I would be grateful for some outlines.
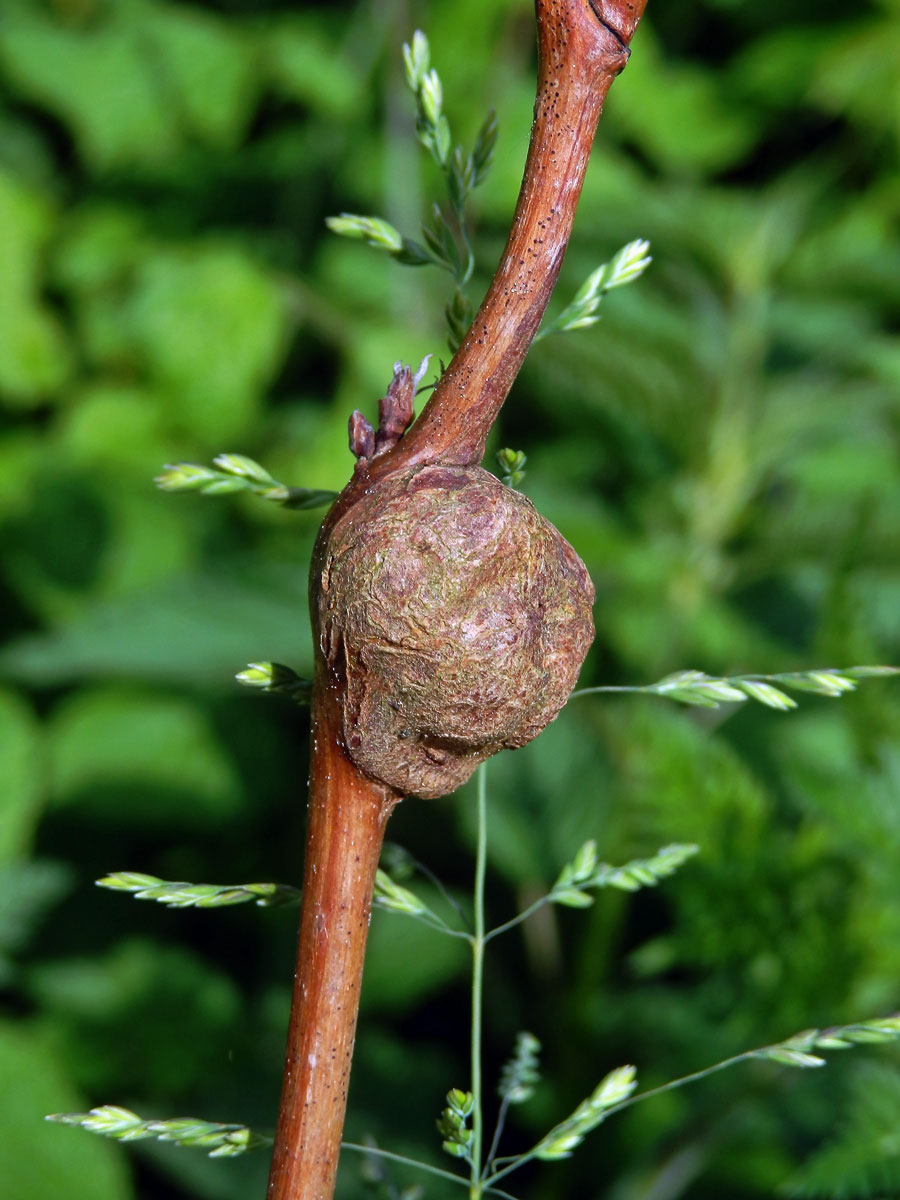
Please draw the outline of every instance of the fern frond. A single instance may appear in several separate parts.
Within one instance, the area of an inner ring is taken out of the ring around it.
[[[851,1085],[846,1115],[841,1128],[834,1138],[813,1154],[782,1189],[787,1196],[828,1200],[864,1200],[868,1197],[895,1195],[900,1192],[900,1071],[894,1066],[875,1062],[866,1064],[857,1071]]]

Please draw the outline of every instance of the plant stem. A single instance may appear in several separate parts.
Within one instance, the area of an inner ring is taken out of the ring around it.
[[[532,914],[552,901],[549,893],[540,897],[525,909],[512,918],[489,931],[484,938],[485,943],[525,922]]]
[[[466,335],[416,422],[396,445],[372,459],[360,459],[353,478],[341,494],[328,519],[334,521],[382,476],[419,463],[478,464],[484,455],[486,439],[537,332],[559,274],[571,230],[602,105],[612,83],[628,61],[630,41],[647,0],[536,0],[539,64],[534,120],[524,173],[510,234],[487,294]]]
[[[395,1153],[384,1150],[378,1147],[343,1142],[341,1149],[357,1152],[412,1168],[464,1187],[469,1187],[468,1181],[461,1175],[435,1167],[430,1164]],[[506,1200],[516,1200],[507,1193],[498,1188],[484,1186],[483,1191],[485,1195],[495,1195]]]
[[[534,127],[512,230],[489,291],[465,339],[417,422],[397,445],[371,460],[360,459],[353,477],[326,517],[312,558],[311,583],[314,627],[324,548],[336,521],[382,476],[418,463],[475,464],[483,457],[486,438],[538,328],[557,278],[571,229],[597,121],[608,88],[627,60],[629,43],[646,0],[537,0],[539,75]],[[400,795],[358,773],[342,743],[338,679],[328,677],[316,633],[317,676],[312,699],[313,733],[309,823],[298,957],[280,1113],[269,1188],[269,1200],[329,1200],[333,1194],[372,889],[386,820]],[[482,1195],[480,1113],[471,1187],[471,1196]],[[473,1090],[480,1092],[480,1055],[473,1059]],[[480,998],[476,1009],[473,991],[473,1021],[477,1019],[480,1050]],[[481,955],[484,929],[475,932]],[[480,993],[480,958],[476,964]]]
[[[329,1200],[333,1193],[346,1101],[372,893],[386,822],[400,796],[360,774],[347,756],[342,746],[335,688],[320,669],[314,690],[311,781],[305,870],[299,941],[282,1094],[268,1192],[269,1200]]]
[[[341,1146],[341,1150],[347,1150],[373,1156],[405,1166],[411,1167],[423,1172],[467,1188],[468,1184],[464,1176],[442,1169],[433,1166],[420,1160],[384,1150],[379,1147],[343,1142]]]
[[[448,890],[440,879],[428,866],[417,859],[410,857],[411,863],[439,892],[447,904],[455,913],[461,922],[466,928],[462,931],[455,931],[448,928],[446,932],[461,933],[466,937],[471,930],[471,925],[461,905]]]
[[[612,82],[628,61],[629,45],[646,0],[536,0],[539,53],[538,84],[532,133],[522,184],[508,241],[488,292],[468,332],[415,425],[393,452],[395,465],[437,461],[463,465],[481,462],[488,434],[536,334],[558,276],[569,237],[602,104]]]
[[[471,1091],[474,1099],[472,1129],[470,1198],[478,1200],[482,1193],[482,1156],[483,1126],[481,1064],[482,1044],[483,969],[485,938],[485,919],[484,900],[487,850],[486,771],[483,763],[477,772],[477,834],[474,897],[474,932],[471,939],[473,963],[471,989]]]

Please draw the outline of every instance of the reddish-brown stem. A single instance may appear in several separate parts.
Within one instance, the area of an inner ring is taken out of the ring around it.
[[[508,243],[489,291],[465,339],[417,422],[397,444],[372,458],[361,458],[353,477],[325,519],[313,558],[311,585],[314,592],[321,573],[323,548],[337,519],[379,477],[417,463],[475,464],[482,458],[486,439],[538,328],[554,286],[569,237],[600,110],[611,83],[627,62],[628,46],[646,0],[537,0],[539,75],[534,125],[522,186]],[[400,795],[360,774],[346,753],[341,735],[340,679],[329,676],[317,638],[317,675],[313,698],[313,745],[308,836],[299,947],[284,1080],[268,1200],[331,1200],[345,1108],[372,889],[386,821]],[[358,428],[357,452],[369,442]],[[316,623],[317,597],[312,594],[312,612]]]
[[[647,0],[537,0],[539,70],[533,129],[522,185],[509,238],[491,285],[467,335],[415,425],[392,453],[391,467],[434,461],[463,465],[480,462],[490,430],[536,334],[558,276],[571,229],[601,108],[612,81],[627,63],[629,43]]]
[[[388,817],[399,795],[362,775],[344,754],[333,684],[320,674],[314,693],[310,798],[300,933],[279,1118],[268,1191],[269,1200],[328,1200],[333,1194],[345,1109],[374,879]]]

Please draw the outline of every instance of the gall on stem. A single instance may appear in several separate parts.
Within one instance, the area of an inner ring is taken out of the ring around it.
[[[438,796],[456,788],[484,758],[505,746],[523,745],[553,719],[569,693],[591,640],[592,586],[576,553],[524,497],[504,487],[479,466],[490,430],[540,324],[561,267],[603,99],[624,63],[645,0],[537,0],[538,86],[530,148],[509,239],[485,300],[420,417],[409,429],[411,376],[397,369],[376,434],[354,415],[350,435],[358,466],[324,521],[312,558],[310,599],[316,647],[309,813],[300,933],[281,1102],[268,1192],[269,1200],[330,1200],[334,1192],[373,883],[387,818],[404,794]]]

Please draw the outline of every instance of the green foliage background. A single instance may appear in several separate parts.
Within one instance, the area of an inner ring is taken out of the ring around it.
[[[324,233],[329,212],[378,212],[413,237],[439,180],[415,141],[398,48],[418,25],[428,31],[455,129],[468,140],[492,104],[502,127],[496,167],[476,201],[481,288],[505,239],[530,126],[535,44],[529,0],[293,4],[239,0],[6,0],[0,20],[0,704],[0,1173],[9,1200],[245,1197],[264,1194],[265,1155],[225,1163],[144,1142],[132,1152],[40,1121],[44,1113],[112,1101],[142,1112],[274,1125],[297,913],[288,911],[171,912],[94,890],[91,880],[116,868],[207,882],[299,879],[308,728],[288,702],[240,693],[231,676],[251,659],[310,666],[305,574],[318,517],[238,499],[163,496],[149,482],[162,463],[241,450],[291,484],[339,489],[349,474],[346,416],[357,405],[373,416],[394,362],[442,352],[445,280]],[[597,638],[583,682],[644,683],[683,666],[719,674],[900,661],[900,171],[900,9],[895,0],[864,4],[652,0],[629,66],[610,94],[561,285],[564,299],[625,240],[649,237],[655,262],[640,284],[609,297],[599,328],[541,342],[522,373],[495,440],[529,454],[526,491],[584,555],[597,585]],[[542,1038],[547,1080],[509,1135],[522,1148],[568,1113],[609,1068],[630,1060],[648,1085],[804,1028],[887,1013],[900,1007],[900,692],[876,680],[842,702],[809,698],[796,713],[681,711],[646,698],[578,699],[535,745],[492,763],[490,917],[498,923],[542,890],[587,836],[615,863],[677,840],[700,842],[703,854],[654,894],[602,897],[589,912],[549,911],[492,948],[487,970],[487,1070],[494,1077],[522,1027]],[[598,1131],[570,1162],[537,1167],[512,1188],[532,1200],[900,1196],[900,1057],[886,1047],[796,1074],[758,1063],[648,1104]],[[393,915],[375,914],[348,1128],[352,1136],[439,1161],[434,1121],[449,1085],[466,1086],[466,961],[458,946]],[[463,894],[471,879],[472,796],[401,805],[389,832]],[[341,1181],[344,1200],[370,1193],[349,1157]],[[424,1179],[428,1198],[455,1194]]]

